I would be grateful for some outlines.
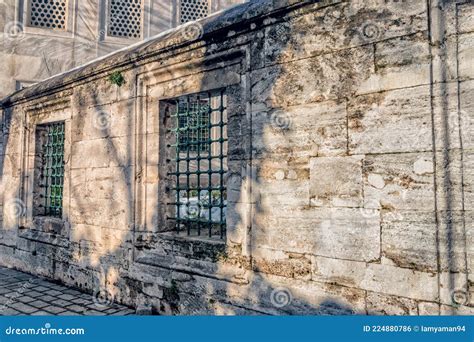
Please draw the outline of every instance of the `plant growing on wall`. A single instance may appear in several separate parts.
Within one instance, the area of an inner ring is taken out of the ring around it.
[[[113,84],[118,85],[116,86],[121,87],[124,83],[125,85],[125,79],[123,75],[120,71],[116,71],[109,75],[109,81]]]

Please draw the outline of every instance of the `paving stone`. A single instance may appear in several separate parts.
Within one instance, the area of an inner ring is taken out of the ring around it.
[[[0,311],[0,316],[13,316],[20,315],[20,312],[12,308],[6,308],[1,310]]]
[[[44,295],[46,296],[41,297],[41,300],[49,302],[53,300],[57,299],[57,297],[55,297],[48,295]]]
[[[37,308],[24,303],[17,303],[19,302],[9,305],[10,307],[23,313],[30,314],[37,311],[39,310]]]
[[[50,304],[45,302],[41,300],[36,300],[30,303],[29,304],[29,305],[39,308],[39,309],[49,306]]]
[[[6,293],[2,296],[12,299],[10,298],[17,298],[21,296],[22,295],[16,292],[8,292],[10,293]]]
[[[49,289],[51,289],[51,285],[52,286],[56,284],[51,283],[46,280],[42,279],[35,281],[35,285],[36,284],[40,286],[43,286]]]
[[[76,316],[81,315],[77,313],[72,311],[66,311],[58,314],[60,316]]]
[[[121,310],[111,315],[121,315],[125,316],[127,315],[131,315],[135,314],[135,311],[134,311],[130,309],[124,309],[126,310]]]
[[[72,304],[72,302],[61,299],[57,299],[51,302],[51,303],[55,305],[64,307],[68,306]]]
[[[50,290],[46,292],[47,295],[54,296],[58,296],[62,294],[63,293],[55,289],[51,290]]]
[[[88,310],[88,308],[78,305],[74,304],[69,306],[68,305],[67,309],[75,312],[82,313],[83,313]]]
[[[100,306],[93,302],[91,294],[81,292],[76,289],[59,285],[42,278],[37,278],[16,271],[6,270],[0,267],[0,283],[0,299],[0,315],[36,315],[40,316],[55,315],[73,316],[78,315],[127,315],[135,312],[124,306],[113,303],[108,306]]]
[[[92,297],[92,295],[88,293],[82,293],[79,297],[90,301]]]
[[[35,301],[36,301],[36,299],[29,296],[23,295],[25,296],[21,296],[17,298],[16,299],[16,300],[24,303],[29,303]]]
[[[49,289],[49,288],[42,286],[37,286],[33,289],[36,291],[42,292],[50,290]]]
[[[110,308],[110,306],[95,304],[97,303],[93,303],[89,305],[86,306],[89,308],[93,310],[102,311],[104,311]]]
[[[61,293],[65,293],[65,291],[69,290],[69,288],[65,286],[60,285],[56,285],[55,289],[58,289],[56,290],[63,292]]]
[[[69,289],[63,292],[66,294],[67,294],[71,295],[76,296],[81,294],[82,293],[78,291],[73,289]]]
[[[53,306],[49,306],[43,310],[53,314],[57,314],[66,311],[66,309],[61,307]]]
[[[72,302],[79,305],[88,305],[93,303],[89,300],[88,300],[81,298],[75,298],[70,301]]]
[[[5,288],[18,290],[22,283],[24,283],[24,281],[20,280],[16,280],[14,281],[10,281],[4,285],[2,286]]]
[[[10,292],[10,289],[5,289],[7,288],[0,287],[0,295],[5,294]]]
[[[43,296],[43,294],[39,292],[32,290],[34,291],[28,291],[28,295],[31,297],[35,297],[34,298]]]
[[[51,314],[45,311],[39,311],[35,312],[31,315],[36,316],[47,316],[51,315]]]
[[[106,313],[94,310],[90,310],[85,312],[85,315],[96,316],[101,316],[106,315]]]
[[[72,295],[68,294],[61,294],[63,295],[59,295],[58,298],[66,300],[70,300],[76,298]]]

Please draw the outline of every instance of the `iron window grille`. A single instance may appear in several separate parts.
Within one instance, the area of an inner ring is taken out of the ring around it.
[[[42,201],[41,206],[44,210],[44,215],[47,216],[62,218],[62,212],[63,189],[64,179],[64,150],[65,128],[64,122],[58,122],[39,126],[38,129],[42,141],[41,150],[40,179],[41,197]]]
[[[209,16],[209,5],[208,0],[180,0],[180,19],[181,25],[188,22],[197,20]]]
[[[141,38],[142,14],[142,0],[109,0],[109,2],[108,35],[113,37],[132,38]]]
[[[179,134],[179,141],[181,146],[189,145],[190,152],[198,152],[198,146],[200,145],[200,151],[205,152],[209,151],[209,144],[199,144],[200,142],[209,140],[209,130],[210,114],[207,99],[196,99],[196,101],[178,101],[178,113],[187,113],[187,115],[179,115],[179,127],[187,134]]]
[[[67,0],[31,0],[30,5],[29,25],[33,27],[37,27],[49,29],[64,30],[66,29],[67,9],[68,4]]]
[[[227,123],[226,100],[223,90],[215,92],[208,92],[184,96],[170,101],[171,105],[169,116],[171,120],[170,128],[172,143],[168,145],[171,150],[171,154],[173,161],[171,170],[168,174],[172,180],[171,197],[174,217],[169,218],[175,221],[175,228],[178,233],[184,231],[189,235],[200,235],[206,230],[209,237],[216,236],[224,237],[226,225],[227,192],[226,188],[227,162]]]

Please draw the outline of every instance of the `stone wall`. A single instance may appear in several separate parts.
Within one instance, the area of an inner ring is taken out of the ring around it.
[[[3,101],[4,132],[1,163],[4,210],[0,244],[0,264],[53,278],[94,293],[102,291],[120,302],[134,306],[146,305],[161,314],[473,314],[473,268],[474,121],[473,82],[474,8],[472,2],[408,1],[269,1],[253,1],[43,82],[15,94]],[[229,157],[227,232],[224,240],[179,235],[163,231],[164,213],[162,199],[166,192],[163,158],[166,148],[159,102],[184,94],[226,88],[228,107]],[[32,217],[34,127],[39,123],[64,120],[66,124],[66,170],[63,220]],[[120,87],[109,82],[109,74],[120,71],[127,82]]]

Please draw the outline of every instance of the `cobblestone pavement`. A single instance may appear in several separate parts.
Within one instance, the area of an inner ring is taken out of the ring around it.
[[[44,278],[31,275],[11,269],[0,267],[0,316],[23,315],[127,315],[134,314],[134,311],[124,306],[113,303],[102,304],[101,300],[94,300],[93,296],[65,286],[59,285]]]

